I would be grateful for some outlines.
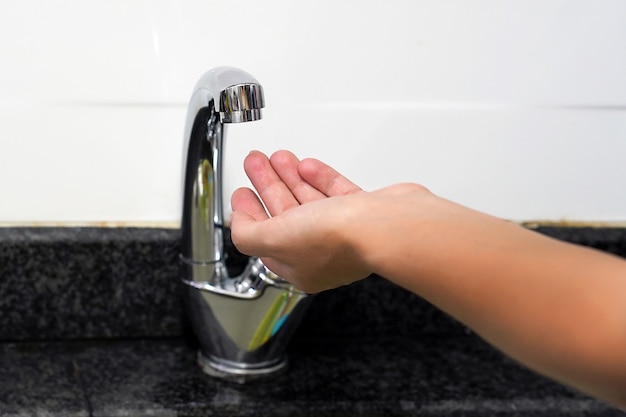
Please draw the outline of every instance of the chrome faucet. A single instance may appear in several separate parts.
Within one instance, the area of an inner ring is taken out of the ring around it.
[[[184,306],[200,345],[197,361],[201,368],[210,375],[240,383],[274,375],[286,369],[285,351],[287,344],[304,313],[311,298],[271,272],[258,258],[246,257],[234,251],[224,219],[223,198],[223,143],[227,124],[259,120],[264,103],[263,87],[250,75],[236,68],[220,67],[208,71],[199,80],[189,101],[185,130],[185,162],[183,191],[182,236],[180,256]],[[242,270],[234,272],[236,260],[243,258],[245,265]]]

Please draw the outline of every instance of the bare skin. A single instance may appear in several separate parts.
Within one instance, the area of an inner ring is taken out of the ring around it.
[[[244,168],[258,194],[247,188],[238,189],[232,194],[232,240],[243,253],[261,257],[268,267],[302,290],[313,293],[348,284],[375,273],[421,296],[467,325],[499,349],[534,370],[622,408],[626,408],[626,260],[601,252],[554,240],[500,219],[475,211],[439,197],[417,184],[398,184],[368,193],[328,166],[315,159],[300,160],[289,151],[280,151],[268,158],[260,152],[253,152],[245,159]]]

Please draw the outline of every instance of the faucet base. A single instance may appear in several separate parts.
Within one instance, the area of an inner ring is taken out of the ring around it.
[[[197,362],[201,369],[207,374],[211,376],[239,384],[243,384],[263,379],[275,377],[283,373],[287,368],[287,358],[283,357],[274,361],[256,364],[251,364],[236,362],[214,357],[207,357],[199,351],[197,357]]]

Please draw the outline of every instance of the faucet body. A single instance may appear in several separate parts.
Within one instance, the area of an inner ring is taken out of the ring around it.
[[[284,354],[287,343],[309,304],[310,298],[267,269],[260,259],[228,251],[232,246],[223,215],[223,172],[222,165],[226,124],[260,120],[264,99],[262,87],[251,75],[232,67],[219,67],[206,72],[197,83],[188,106],[185,130],[185,158],[183,180],[183,209],[181,225],[181,251],[180,258],[184,306],[200,345],[198,362],[202,369],[210,375],[242,383],[275,374],[285,369],[286,359]],[[244,267],[234,273],[236,260],[243,259]]]

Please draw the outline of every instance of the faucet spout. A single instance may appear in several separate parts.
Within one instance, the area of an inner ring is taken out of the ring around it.
[[[263,87],[249,74],[237,69],[228,67],[219,67],[206,72],[198,81],[188,105],[185,133],[185,153],[186,159],[183,190],[182,245],[181,257],[194,263],[216,262],[222,260],[223,250],[223,229],[222,157],[225,128],[224,123],[232,123],[259,120],[264,103]]]
[[[183,190],[183,209],[181,225],[181,250],[180,259],[185,309],[201,346],[198,361],[203,370],[212,375],[242,383],[277,373],[285,368],[284,350],[288,341],[304,312],[310,298],[267,269],[260,259],[251,257],[241,273],[231,275],[227,248],[232,247],[223,214],[223,145],[227,124],[259,120],[264,103],[263,89],[259,82],[246,72],[232,67],[219,67],[206,72],[199,80],[189,101],[185,130],[185,156]]]

